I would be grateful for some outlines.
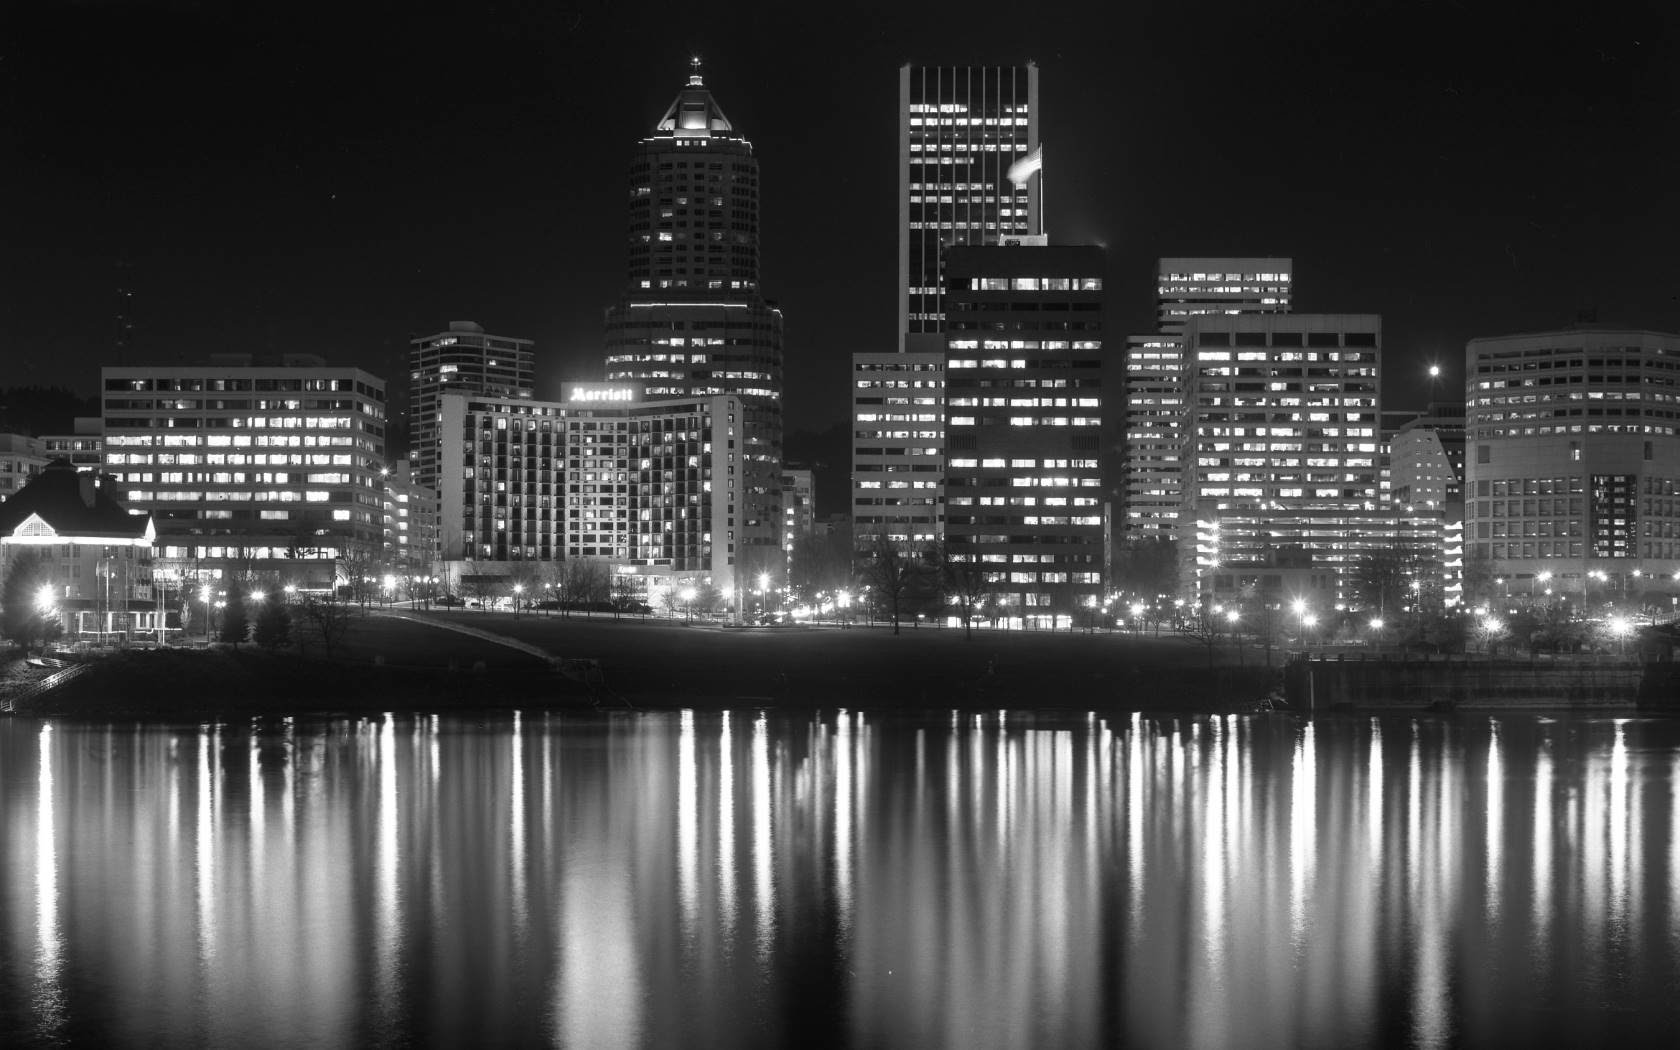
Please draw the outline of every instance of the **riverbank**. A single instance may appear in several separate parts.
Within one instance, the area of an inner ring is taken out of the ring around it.
[[[739,628],[634,618],[555,617],[450,611],[359,618],[330,662],[322,654],[221,647],[128,652],[103,660],[68,685],[21,707],[19,713],[104,717],[214,717],[331,712],[408,711],[543,706],[562,708],[852,708],[873,709],[1156,710],[1217,711],[1250,708],[1277,683],[1282,669],[1210,661],[1206,649],[1181,640],[1107,635],[980,632],[966,640],[961,630],[816,627]]]

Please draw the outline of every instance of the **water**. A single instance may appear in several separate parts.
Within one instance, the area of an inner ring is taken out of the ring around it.
[[[1680,1001],[1680,722],[1522,717],[1434,719],[1135,718],[1053,721],[946,715],[912,720],[828,715],[659,714],[590,720],[535,714],[478,719],[408,717],[209,726],[93,726],[0,719],[0,1046],[80,1045],[1049,1046],[1670,1045]]]

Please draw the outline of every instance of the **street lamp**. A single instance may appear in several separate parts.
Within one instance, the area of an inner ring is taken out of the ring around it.
[[[210,640],[210,620],[213,595],[212,589],[207,585],[202,585],[199,596],[205,607],[205,622],[204,629],[206,646]]]
[[[685,622],[692,622],[692,604],[696,597],[696,590],[692,587],[685,587],[680,593],[680,597],[685,606]]]
[[[1608,621],[1607,625],[1612,636],[1618,640],[1618,655],[1625,655],[1625,638],[1632,632],[1633,626],[1632,622],[1624,616],[1612,616]]]
[[[522,604],[522,597],[524,590],[524,586],[521,582],[513,584],[514,600],[514,610],[517,618]]]

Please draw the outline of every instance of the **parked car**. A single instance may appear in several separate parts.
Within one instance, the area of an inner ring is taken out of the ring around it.
[[[462,606],[466,604],[464,599],[454,595],[450,595],[446,594],[436,599],[438,604],[446,606]]]

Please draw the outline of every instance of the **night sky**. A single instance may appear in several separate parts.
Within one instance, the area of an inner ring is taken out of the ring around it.
[[[895,347],[897,66],[918,63],[1040,63],[1050,235],[1106,245],[1113,353],[1126,332],[1150,330],[1153,261],[1160,255],[1289,255],[1295,259],[1298,310],[1385,315],[1387,407],[1422,406],[1426,362],[1439,358],[1456,388],[1466,338],[1561,325],[1593,307],[1602,321],[1680,331],[1680,86],[1675,5],[1261,4],[891,4],[814,12],[807,4],[478,4],[448,17],[385,4],[18,3],[0,13],[1,356],[5,385],[60,384],[91,393],[113,353],[118,285],[134,290],[131,363],[195,362],[216,351],[308,351],[400,380],[409,338],[462,318],[538,342],[539,396],[557,396],[561,379],[599,377],[602,315],[623,284],[626,169],[632,149],[682,86],[690,53],[704,56],[708,86],[762,159],[763,288],[787,313],[787,405],[796,430],[845,419],[849,354]]]

